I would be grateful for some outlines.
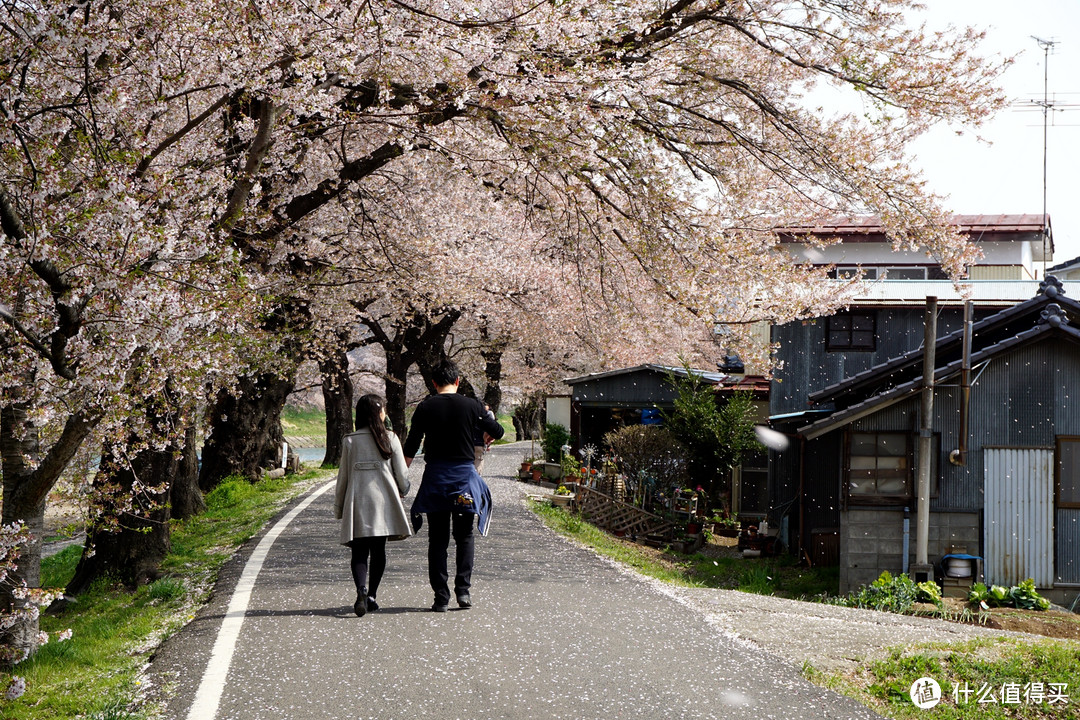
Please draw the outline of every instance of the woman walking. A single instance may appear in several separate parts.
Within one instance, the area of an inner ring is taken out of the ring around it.
[[[370,394],[361,397],[356,406],[355,431],[344,437],[336,487],[335,514],[340,521],[340,542],[351,548],[351,570],[357,593],[353,611],[359,616],[378,609],[376,595],[386,564],[385,546],[388,539],[403,539],[412,534],[411,524],[401,501],[410,488],[407,468],[398,438],[386,428],[385,402],[379,395]]]

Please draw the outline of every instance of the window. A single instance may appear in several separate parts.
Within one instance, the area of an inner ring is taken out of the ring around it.
[[[838,314],[827,318],[826,329],[827,351],[857,350],[862,351],[873,351],[877,345],[875,335],[876,329],[875,314],[871,312],[859,312],[855,311]]]
[[[1057,441],[1057,507],[1080,508],[1080,437],[1059,437]]]
[[[835,279],[850,279],[861,275],[863,280],[874,280],[878,279],[878,270],[876,267],[844,266],[838,266],[828,272],[828,277]]]
[[[926,280],[933,272],[924,266],[848,266],[842,265],[836,267],[828,272],[829,278],[845,280],[860,276],[867,281],[880,279],[893,280]]]
[[[889,280],[923,280],[927,279],[927,269],[924,267],[889,267],[884,269],[884,277]]]
[[[913,496],[912,470],[913,458],[912,435],[904,433],[871,433],[853,432],[849,434],[848,449],[847,489],[850,502],[889,502],[909,500]]]

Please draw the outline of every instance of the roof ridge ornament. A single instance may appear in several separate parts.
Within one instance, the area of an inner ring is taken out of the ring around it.
[[[1045,295],[1050,298],[1055,298],[1066,294],[1064,287],[1060,280],[1054,276],[1047,276],[1044,280],[1039,283],[1038,295]]]
[[[1056,303],[1050,303],[1042,311],[1040,315],[1040,324],[1047,324],[1055,328],[1059,328],[1068,324],[1069,320],[1061,306]]]

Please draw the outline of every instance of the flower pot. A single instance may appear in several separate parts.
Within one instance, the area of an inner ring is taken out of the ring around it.
[[[551,504],[556,507],[569,507],[571,501],[573,496],[571,495],[556,495],[551,495]]]
[[[526,473],[531,471],[532,466],[532,462],[523,461],[520,467],[520,471]]]
[[[534,482],[539,483],[541,479],[543,472],[541,469],[533,468],[531,471],[532,479]]]

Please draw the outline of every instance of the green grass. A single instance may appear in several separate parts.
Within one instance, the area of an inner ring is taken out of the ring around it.
[[[1066,641],[1047,640],[1031,643],[1001,638],[950,644],[925,643],[917,646],[893,649],[888,659],[871,663],[855,676],[827,675],[804,665],[804,673],[812,682],[844,693],[888,717],[905,720],[932,716],[946,720],[987,720],[1059,718],[1076,717],[1077,690],[1076,679],[1080,677],[1080,646]],[[935,707],[927,711],[915,707],[909,696],[910,686],[921,677],[935,678],[942,690],[942,701]],[[1033,683],[1048,689],[1052,683],[1067,683],[1065,694],[1070,696],[1068,705],[1026,702],[1022,688]],[[1021,687],[1018,703],[1002,703],[1002,689],[1009,685]],[[997,703],[978,703],[978,692],[984,685],[997,696]],[[973,691],[969,696],[962,693],[965,688]]]
[[[206,600],[219,568],[243,542],[257,534],[285,503],[320,480],[329,479],[332,473],[324,471],[250,484],[242,480],[227,480],[207,496],[208,510],[198,517],[172,524],[172,551],[163,564],[164,577],[132,592],[107,579],[100,580],[58,616],[42,615],[41,627],[45,632],[73,631],[71,640],[44,644],[32,658],[16,666],[14,674],[26,678],[27,692],[15,701],[2,701],[4,720],[56,720],[61,718],[114,719],[136,720],[152,715],[151,708],[140,708],[137,699],[142,695],[140,673],[154,649],[193,617],[198,606]],[[62,588],[73,575],[82,547],[70,547],[42,562],[42,586]],[[7,687],[7,676],[0,673],[0,688]]]
[[[286,435],[320,438],[325,438],[325,412],[317,409],[286,406],[282,412],[281,418],[282,426]],[[498,414],[497,419],[504,429],[505,433],[502,439],[498,440],[493,444],[503,444],[514,442],[515,432],[511,414]]]
[[[291,436],[320,437],[324,438],[326,434],[326,416],[324,411],[312,408],[301,408],[286,406],[283,410],[281,416],[281,423],[285,434]]]
[[[589,546],[604,556],[630,566],[645,575],[684,586],[742,590],[748,592],[794,598],[806,598],[836,593],[839,579],[838,568],[801,568],[786,557],[765,559],[715,558],[699,553],[685,555],[670,551],[665,553],[663,562],[656,559],[654,555],[632,544],[617,539],[567,511],[543,502],[535,502],[532,507],[548,526]]]
[[[514,442],[516,436],[511,414],[498,414],[497,419],[504,430],[504,434],[502,438],[492,444],[498,445],[510,443]]]

